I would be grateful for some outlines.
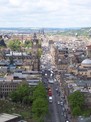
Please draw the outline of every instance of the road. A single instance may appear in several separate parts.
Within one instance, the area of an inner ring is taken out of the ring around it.
[[[49,110],[50,116],[50,120],[47,121],[49,122],[65,122],[65,117],[63,115],[63,106],[60,105],[62,104],[58,104],[58,101],[61,101],[61,93],[59,83],[57,81],[52,84],[48,83],[48,79],[50,79],[50,75],[51,73],[50,72],[46,70],[45,73],[46,74],[47,72],[47,76],[43,75],[43,81],[47,84],[45,85],[46,87],[50,85],[50,86],[52,90],[53,98],[53,102],[51,103],[49,103]],[[56,91],[56,88],[60,89],[59,90],[59,92]],[[60,91],[60,95],[59,97],[59,93]],[[55,75],[53,78],[54,80]]]
[[[61,97],[63,96],[60,88],[60,84],[56,81],[54,79],[56,78],[56,74],[50,71],[54,71],[52,69],[53,64],[54,65],[51,58],[51,60],[50,61],[50,57],[52,58],[50,51],[49,52],[49,47],[46,46],[49,44],[45,44],[47,45],[43,47],[43,57],[41,59],[41,65],[43,66],[42,73],[42,80],[44,83],[46,88],[47,86],[48,88],[49,84],[52,90],[53,98],[53,102],[51,103],[49,103],[49,109],[50,117],[47,118],[45,122],[66,122],[66,119],[64,118],[67,118],[65,112],[66,114],[65,110],[65,106],[64,104],[66,103],[62,102],[65,100]],[[53,79],[54,83],[52,84],[51,85],[48,81],[49,79]],[[61,106],[61,102],[63,103]],[[58,89],[58,91],[55,90]],[[60,96],[59,94],[60,92]],[[59,101],[59,105],[58,103]]]

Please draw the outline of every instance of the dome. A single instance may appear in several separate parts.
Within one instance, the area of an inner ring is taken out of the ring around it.
[[[81,64],[84,65],[91,65],[91,60],[90,59],[86,59],[84,60],[83,60]]]

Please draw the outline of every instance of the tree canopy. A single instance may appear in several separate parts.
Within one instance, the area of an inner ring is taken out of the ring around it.
[[[24,48],[25,47],[29,48],[32,47],[32,41],[30,41],[26,40],[24,44]]]
[[[44,118],[48,112],[48,104],[47,95],[44,85],[43,87],[43,83],[40,82],[36,88],[35,89],[33,93],[33,101],[32,108],[33,114],[34,120],[35,118],[38,122],[42,122]]]
[[[47,101],[43,98],[39,98],[41,97],[38,98],[33,102],[32,109],[34,120],[35,118],[38,122],[42,122],[44,118],[48,111],[48,106]]]
[[[10,97],[13,102],[19,102],[27,104],[30,104],[32,101],[32,97],[34,88],[33,87],[29,87],[29,85],[24,83],[20,85],[19,86],[15,91],[13,91],[10,95]]]
[[[75,91],[75,92],[71,94],[68,98],[72,111],[72,114],[75,116],[81,115],[81,111],[83,107],[85,100],[84,95],[79,91]]]
[[[10,97],[13,102],[19,102],[23,104],[32,105],[32,108],[33,118],[39,122],[43,122],[44,118],[48,112],[48,104],[47,93],[45,88],[42,82],[38,82],[40,83],[35,87],[30,87],[28,84],[24,83],[20,84],[18,88],[10,94]]]
[[[38,48],[38,57],[41,57],[42,53],[42,49],[40,48]]]
[[[40,81],[37,87],[36,85],[36,88],[33,93],[33,99],[36,99],[40,97],[44,98],[48,97],[47,96],[45,88],[41,82]]]
[[[15,51],[19,51],[21,46],[21,42],[18,40],[11,40],[8,42],[8,46],[11,50]]]

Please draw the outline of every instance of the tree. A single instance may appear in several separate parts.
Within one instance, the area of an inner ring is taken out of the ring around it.
[[[18,40],[10,40],[8,44],[8,46],[11,50],[15,51],[19,51],[21,47],[21,42]]]
[[[39,83],[36,87],[33,93],[33,99],[32,110],[34,119],[38,120],[38,122],[42,122],[45,116],[48,112],[48,105],[47,94],[45,88],[46,87],[44,87],[42,82],[39,82]]]
[[[77,106],[82,107],[84,104],[85,99],[83,94],[79,91],[75,91],[74,93],[70,95],[68,99],[69,99],[70,105],[73,107]]]
[[[28,104],[32,103],[33,99],[32,100],[33,92],[33,88],[29,87],[29,85],[25,83],[24,83],[20,85],[19,86],[16,90],[16,91],[11,92],[10,96],[11,100],[15,102],[19,102],[23,103]]]
[[[38,57],[40,58],[42,54],[42,49],[40,48],[38,48]]]
[[[28,41],[26,40],[24,44],[24,46],[28,48],[32,47],[32,41]]]
[[[38,122],[42,122],[45,116],[48,112],[48,104],[46,99],[42,98],[38,98],[33,102],[32,109],[33,114],[34,120],[35,118]]]
[[[72,113],[74,116],[78,116],[82,114],[82,112],[79,106],[77,106],[72,109]]]
[[[79,91],[75,91],[75,92],[71,94],[68,98],[72,111],[72,114],[75,116],[81,115],[83,108],[84,102],[85,104],[85,99],[83,94]]]
[[[33,93],[33,99],[36,99],[40,97],[45,98],[47,98],[47,96],[45,88],[41,82],[39,82],[39,83],[36,87]]]

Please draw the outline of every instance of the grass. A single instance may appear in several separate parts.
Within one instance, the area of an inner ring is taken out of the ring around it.
[[[23,117],[21,118],[25,120],[28,122],[34,122],[32,119],[31,111],[31,107],[29,106],[22,105],[19,103],[13,103],[9,101],[4,100],[0,100],[0,113],[6,113],[10,114],[14,113],[19,114]]]

